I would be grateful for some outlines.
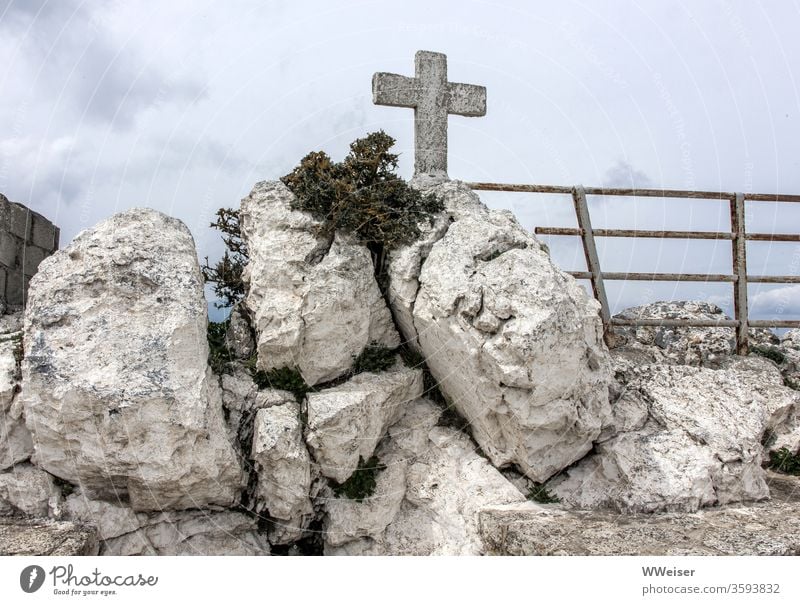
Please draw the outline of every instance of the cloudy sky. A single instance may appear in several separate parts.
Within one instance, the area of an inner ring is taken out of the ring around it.
[[[410,177],[413,163],[413,111],[371,105],[370,81],[375,70],[413,75],[413,53],[420,48],[448,54],[450,80],[486,85],[489,109],[485,118],[450,117],[450,177],[471,181],[632,186],[800,193],[800,3],[745,0],[667,1],[399,1],[279,2],[0,0],[0,191],[51,218],[62,227],[62,245],[103,218],[133,206],[149,206],[181,218],[194,231],[200,257],[222,253],[218,235],[207,226],[217,207],[236,206],[255,182],[285,175],[307,151],[319,148],[340,159],[351,140],[381,127],[397,139],[403,176]],[[725,273],[730,270],[730,243],[614,240],[601,242],[601,262],[606,271],[673,271]],[[595,227],[728,230],[728,208],[716,201],[604,199],[590,199]],[[664,298],[703,298],[730,308],[730,284],[611,284],[607,288],[614,309]],[[575,225],[569,198],[528,194],[481,194],[490,206],[511,208],[527,227]],[[800,274],[800,244],[749,243],[749,273]],[[751,306],[758,317],[800,316],[800,288],[750,287]],[[800,228],[800,204],[751,204],[747,210],[749,230],[795,232]],[[555,260],[566,269],[584,268],[574,238],[548,238]]]

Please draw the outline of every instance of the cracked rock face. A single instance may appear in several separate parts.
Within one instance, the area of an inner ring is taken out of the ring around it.
[[[91,500],[76,492],[66,499],[65,512],[69,519],[95,527],[100,541],[100,554],[116,556],[145,555],[205,555],[209,556],[226,555],[266,555],[270,553],[269,545],[265,537],[258,533],[255,519],[239,512],[227,511],[216,512],[195,510],[149,514],[136,512],[123,504]]]
[[[35,448],[34,462],[47,471],[74,484],[80,483],[91,497],[128,500],[134,510],[159,510],[235,504],[245,478],[225,429],[219,385],[207,365],[206,314],[202,280],[191,234],[182,222],[150,209],[135,209],[117,215],[78,235],[70,245],[44,261],[31,283],[25,321],[22,401]]]
[[[307,396],[308,424],[306,440],[322,474],[342,484],[358,467],[359,459],[368,460],[390,426],[402,416],[406,403],[420,397],[423,391],[422,371],[397,367],[381,374],[365,373],[358,374],[345,383]]]
[[[259,410],[255,416],[252,455],[258,477],[256,492],[256,512],[267,512],[274,522],[270,537],[272,544],[291,543],[301,538],[315,514],[309,496],[312,481],[311,460],[303,438],[299,404],[293,400],[288,401]]]
[[[396,282],[391,288],[403,294],[391,300],[407,340],[417,343],[444,395],[471,424],[475,439],[496,467],[515,465],[534,481],[543,481],[589,452],[609,413],[607,389],[610,379],[610,365],[597,304],[572,277],[555,268],[543,246],[519,225],[509,211],[489,211],[463,183],[451,182],[429,190],[442,197],[452,222],[445,229],[437,225],[415,250],[409,249],[395,255],[390,275]],[[415,282],[415,266],[420,266]]]
[[[728,358],[720,369],[664,364],[640,364],[637,356],[627,357],[628,352],[614,353],[619,383],[618,398],[612,405],[613,419],[594,453],[549,483],[548,487],[566,504],[579,508],[611,508],[623,512],[696,511],[699,507],[765,499],[770,495],[762,466],[765,434],[778,430],[800,405],[800,395],[784,386],[780,373],[769,361],[758,358]]]
[[[45,472],[29,464],[20,464],[0,474],[0,516],[9,516],[22,515],[30,517],[56,517],[60,516],[61,493],[52,476]]]
[[[485,506],[524,502],[524,496],[493,467],[476,453],[474,445],[466,435],[453,429],[436,425],[441,410],[428,400],[419,399],[406,406],[404,416],[391,427],[376,453],[386,468],[378,473],[375,494],[361,502],[332,498],[326,504],[328,515],[325,527],[325,555],[481,555],[483,551],[478,524],[478,513]]]
[[[293,195],[281,182],[259,182],[242,202],[240,218],[243,238],[247,243],[250,259],[243,276],[249,288],[246,300],[256,332],[259,370],[296,366],[309,385],[330,381],[346,373],[357,356],[372,342],[392,348],[399,345],[399,338],[375,279],[371,253],[338,233],[330,243],[320,232],[321,223],[305,212],[291,210]]]
[[[21,313],[0,317],[0,471],[8,468],[17,463],[29,459],[33,452],[33,445],[30,433],[25,425],[23,410],[20,400],[17,396],[19,385],[17,378],[17,364],[15,352],[21,345],[22,336]]]

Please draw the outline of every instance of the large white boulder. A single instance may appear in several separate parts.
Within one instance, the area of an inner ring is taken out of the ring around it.
[[[306,435],[306,440],[322,474],[340,483],[349,478],[358,466],[360,460],[368,460],[390,426],[402,416],[406,403],[420,397],[423,391],[422,370],[400,367],[378,374],[367,372],[358,374],[345,383],[307,396],[308,429]]]
[[[207,314],[203,283],[191,234],[182,222],[150,209],[134,209],[114,216],[77,236],[69,246],[43,261],[30,286],[25,322],[22,398],[28,427],[34,436],[35,463],[57,477],[83,486],[90,496],[100,499],[127,499],[134,510],[199,508],[211,504],[229,506],[237,502],[245,477],[225,431],[219,383],[208,367]]]
[[[285,367],[297,367],[308,384],[312,385],[334,379],[346,373],[367,345],[375,343],[392,348],[399,345],[399,338],[386,305],[375,280],[371,255],[367,248],[338,233],[330,241],[321,233],[321,223],[307,213],[290,209],[293,194],[281,182],[259,182],[241,204],[240,219],[242,235],[248,247],[249,261],[243,276],[248,288],[246,302],[256,333],[259,370]]]
[[[22,315],[18,313],[12,315],[0,316],[0,471],[30,458],[34,450],[30,433],[26,427],[21,402],[16,396],[19,389],[17,357],[22,345]]]
[[[483,545],[478,526],[478,513],[486,506],[524,502],[525,497],[477,452],[474,444],[465,434],[436,424],[442,410],[427,400],[419,399],[405,406],[405,414],[392,427],[376,453],[384,469],[377,473],[374,495],[361,501],[332,497],[326,501],[325,554],[337,555],[483,555]]]
[[[295,400],[287,400],[280,404],[260,409],[255,416],[251,456],[257,473],[257,485],[255,495],[255,511],[268,514],[274,523],[269,539],[274,545],[293,542],[301,538],[314,516],[310,495],[312,478],[310,457],[303,438],[303,429],[300,416],[300,406]]]
[[[406,339],[417,344],[445,396],[471,424],[473,436],[496,467],[515,465],[532,480],[543,481],[585,455],[592,447],[609,413],[607,388],[610,380],[610,366],[597,304],[574,279],[553,265],[543,244],[519,225],[510,212],[488,210],[464,183],[452,182],[427,190],[443,198],[451,221],[444,230],[438,221],[420,242],[394,254],[389,274],[395,282],[389,289],[398,294],[391,300],[396,314],[407,319],[401,324]],[[409,329],[409,314],[413,319],[413,329]]]
[[[757,358],[729,358],[717,369],[667,364],[640,364],[638,357],[628,358],[622,352],[615,355],[620,396],[612,405],[613,419],[595,452],[547,484],[565,504],[579,508],[610,508],[625,512],[694,511],[704,506],[765,499],[770,495],[763,468],[765,438],[784,424],[800,404],[800,395],[784,386],[780,373],[769,361]]]

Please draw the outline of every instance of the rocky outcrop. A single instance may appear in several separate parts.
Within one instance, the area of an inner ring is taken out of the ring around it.
[[[580,508],[611,508],[622,512],[693,511],[705,506],[766,499],[770,495],[762,465],[768,460],[763,446],[787,445],[793,452],[800,448],[800,434],[793,430],[800,405],[800,394],[788,388],[774,363],[756,355],[745,358],[729,355],[723,345],[729,341],[718,332],[724,328],[680,328],[650,327],[630,333],[627,343],[613,351],[616,381],[612,389],[612,416],[592,454],[547,484],[565,505]],[[662,304],[664,316],[692,319],[716,315],[703,303],[656,303],[646,311],[651,318]],[[641,307],[632,315],[641,315]]]
[[[656,362],[714,368],[719,368],[727,359],[736,354],[736,337],[733,327],[718,327],[637,326],[614,328],[618,346],[645,352]],[[627,309],[616,315],[618,319],[634,319],[671,320],[675,319],[721,321],[729,319],[717,305],[703,301],[663,301]],[[769,329],[757,328],[749,331],[749,340],[755,346],[770,346],[780,342]]]
[[[375,494],[361,501],[332,498],[326,502],[328,514],[325,526],[325,553],[337,555],[436,555],[481,554],[483,549],[478,529],[478,513],[484,506],[524,501],[523,495],[483,458],[476,453],[474,445],[467,436],[453,429],[435,425],[442,411],[426,399],[419,399],[407,406],[401,419],[391,427],[376,453],[384,469],[377,474]]]
[[[206,312],[202,280],[191,235],[183,223],[153,210],[135,209],[117,215],[78,235],[68,247],[45,260],[31,283],[25,321],[22,399],[28,427],[34,436],[35,464],[62,479],[82,486],[95,499],[129,500],[134,510],[154,510],[196,508],[211,504],[227,506],[235,504],[243,484],[244,475],[225,431],[219,384],[207,366]]]
[[[0,556],[97,556],[99,547],[96,532],[92,527],[77,523],[41,519],[33,520],[0,518]]]
[[[57,517],[61,515],[61,492],[51,475],[29,464],[20,464],[0,474],[0,516]]]
[[[779,501],[747,506],[728,506],[692,513],[666,513],[650,515],[635,514],[622,517],[611,513],[560,510],[552,506],[539,506],[532,503],[513,504],[484,508],[480,514],[480,531],[486,554],[535,556],[554,555],[597,556],[621,556],[760,555],[783,556],[800,554],[800,504],[796,500],[800,485],[795,478],[789,492],[794,493],[795,501]]]
[[[240,220],[242,235],[248,247],[250,258],[243,277],[248,286],[246,304],[251,315],[257,338],[258,368],[263,370],[296,366],[309,386],[332,380],[349,371],[355,359],[371,342],[391,348],[399,346],[399,339],[376,281],[370,252],[338,232],[330,242],[323,234],[320,222],[303,212],[292,210],[290,206],[293,195],[281,182],[261,182],[242,200]]]
[[[255,519],[239,512],[227,511],[183,511],[152,514],[136,512],[124,504],[91,500],[76,492],[68,497],[65,504],[65,516],[74,521],[95,528],[100,543],[99,555],[209,555],[259,555],[270,554],[269,545],[265,537],[258,532]]]
[[[22,317],[19,313],[4,316],[0,315],[0,471],[8,468],[17,463],[29,459],[33,452],[33,445],[30,433],[25,425],[23,409],[17,394],[19,389],[18,358],[22,350]]]
[[[607,390],[611,372],[596,303],[573,278],[554,267],[544,247],[518,224],[510,212],[488,210],[463,183],[450,182],[429,190],[444,199],[451,223],[444,228],[439,221],[418,244],[394,254],[390,268],[392,305],[407,341],[416,342],[445,396],[471,425],[473,436],[496,467],[514,465],[535,481],[543,481],[586,454],[599,435],[609,413]]]
[[[273,521],[270,540],[273,544],[291,543],[301,538],[315,515],[310,498],[312,476],[311,469],[311,460],[303,438],[300,405],[293,399],[259,410],[255,417],[251,456],[254,462],[257,475],[256,502],[256,512],[269,514]]]
[[[360,460],[368,460],[388,429],[402,414],[406,403],[420,397],[423,391],[422,371],[396,366],[392,371],[379,374],[366,372],[358,374],[344,384],[315,393],[310,393],[307,398],[308,429],[306,439],[322,474],[341,484],[348,479],[357,468]]]

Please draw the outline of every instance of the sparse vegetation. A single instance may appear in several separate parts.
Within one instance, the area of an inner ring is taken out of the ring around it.
[[[374,372],[374,373],[386,371],[394,365],[397,355],[397,350],[380,345],[375,344],[371,344],[363,349],[361,354],[355,357],[351,373],[353,375],[365,372]]]
[[[234,359],[233,353],[229,348],[226,341],[226,334],[230,323],[228,319],[222,322],[209,322],[207,330],[207,338],[209,346],[209,364],[214,372],[219,375],[230,371],[230,364]]]
[[[800,476],[800,452],[792,453],[787,447],[783,447],[775,451],[770,452],[770,459],[768,467],[778,472],[793,475]]]
[[[253,373],[253,379],[259,389],[269,388],[288,391],[293,393],[299,403],[312,388],[306,383],[298,369],[291,367],[282,367],[273,369],[266,371],[262,370],[258,370]]]
[[[206,256],[205,265],[201,268],[205,282],[214,284],[214,293],[223,302],[215,304],[219,308],[230,307],[243,299],[245,294],[244,283],[242,279],[242,273],[249,259],[246,245],[241,237],[240,222],[240,215],[238,210],[227,208],[220,208],[217,212],[215,221],[209,225],[221,231],[226,248],[222,258],[214,266],[210,265]]]
[[[542,504],[560,503],[560,499],[548,491],[544,484],[538,483],[534,483],[532,487],[530,487],[527,499]]]
[[[365,461],[360,457],[357,469],[353,473],[347,480],[340,484],[334,483],[333,488],[334,494],[338,497],[342,497],[360,502],[373,495],[376,487],[377,475],[380,471],[384,470],[386,466],[380,463],[378,457],[373,455],[369,460]]]
[[[322,151],[310,152],[292,172],[280,179],[295,195],[294,209],[308,212],[324,223],[324,231],[331,236],[337,230],[352,234],[362,243],[381,256],[382,252],[417,239],[420,235],[419,223],[425,220],[432,222],[434,215],[444,209],[442,202],[432,195],[424,195],[412,188],[396,174],[398,155],[388,152],[396,141],[381,130],[351,143],[349,153],[342,162],[335,163]]]
[[[782,365],[786,360],[785,354],[777,347],[768,345],[764,346],[756,345],[750,347],[751,353],[763,357],[772,361],[778,365]]]

